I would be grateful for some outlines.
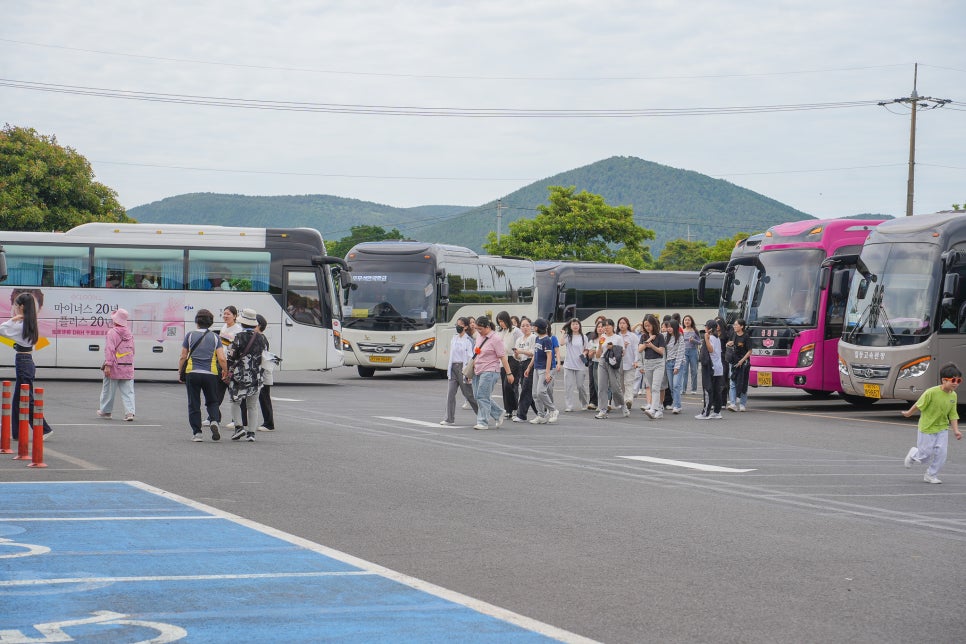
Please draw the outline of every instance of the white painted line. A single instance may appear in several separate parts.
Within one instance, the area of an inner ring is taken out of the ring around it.
[[[755,471],[754,469],[740,469],[697,463],[675,460],[641,456],[617,456],[620,458],[660,464],[677,466],[697,470],[709,472],[740,473],[745,473]]]
[[[442,427],[458,428],[463,427],[463,428],[470,426],[466,425],[441,426],[437,421],[436,423],[425,421],[410,419],[399,417],[375,417],[384,420],[407,423],[421,426],[430,427],[438,429]]]
[[[26,522],[100,522],[125,521],[162,521],[185,520],[205,520],[218,519],[220,518],[212,515],[188,516],[140,516],[128,517],[106,516],[82,517],[2,517],[1,521]]]
[[[404,574],[334,549],[201,503],[138,481],[125,481],[129,485],[178,502],[198,510],[226,519],[235,523],[299,546],[356,567],[366,572],[375,574],[490,616],[542,635],[570,644],[596,644],[596,641],[513,612],[500,607]]]
[[[295,402],[303,402],[303,400],[299,399],[282,398],[280,397],[271,396],[271,400],[274,401]]]
[[[174,581],[197,581],[243,579],[268,579],[318,577],[361,576],[375,575],[368,571],[333,571],[331,572],[308,572],[266,573],[211,575],[155,576],[103,577],[71,578],[33,579],[6,580],[0,581],[0,587],[12,587],[39,586],[53,584],[80,584],[103,583]]]

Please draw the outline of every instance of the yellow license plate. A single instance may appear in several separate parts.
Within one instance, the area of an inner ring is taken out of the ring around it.
[[[870,398],[880,399],[881,395],[880,384],[863,384],[864,392],[864,396]]]
[[[772,387],[772,372],[757,372],[757,385],[761,387]]]
[[[392,363],[392,356],[374,355],[369,355],[369,362],[380,363]]]

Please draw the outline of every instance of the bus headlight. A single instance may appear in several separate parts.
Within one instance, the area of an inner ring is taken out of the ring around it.
[[[342,347],[343,351],[351,351],[351,345],[349,341],[343,338],[342,341]]]
[[[812,365],[814,361],[815,351],[815,345],[814,343],[806,345],[800,350],[797,365],[799,367],[808,367]]]
[[[847,376],[849,375],[849,371],[847,363],[840,357],[838,359],[838,368],[840,375]]]
[[[900,379],[914,377],[919,377],[927,372],[932,357],[927,356],[912,361],[899,367],[897,379]]]
[[[409,353],[419,353],[429,351],[433,349],[435,345],[435,337],[415,343]]]

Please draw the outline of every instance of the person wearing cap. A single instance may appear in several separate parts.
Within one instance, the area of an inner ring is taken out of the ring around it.
[[[538,336],[535,342],[533,359],[526,369],[525,377],[532,373],[532,392],[537,414],[529,423],[536,424],[556,423],[560,413],[554,405],[552,394],[554,380],[553,373],[556,368],[556,352],[553,339],[549,334],[549,323],[544,318],[537,318],[534,322],[534,327]]]
[[[237,318],[243,330],[235,335],[226,353],[227,366],[226,381],[231,402],[234,431],[231,440],[238,440],[243,437],[249,442],[254,442],[256,429],[258,425],[258,398],[263,379],[261,367],[262,353],[268,348],[263,334],[257,333],[258,322],[256,310],[245,308]],[[241,407],[244,403],[247,414],[247,425],[241,420]]]
[[[103,377],[102,388],[97,415],[103,418],[111,418],[116,394],[120,393],[125,412],[124,421],[133,421],[135,417],[134,366],[135,349],[133,335],[129,328],[129,314],[125,309],[119,308],[111,314],[112,325],[107,333],[104,351],[104,361],[102,365]]]

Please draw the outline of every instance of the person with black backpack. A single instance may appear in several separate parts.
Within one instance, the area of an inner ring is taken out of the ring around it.
[[[624,398],[623,377],[621,372],[624,348],[621,336],[615,332],[615,323],[611,318],[604,321],[603,334],[598,339],[596,354],[599,360],[598,383],[598,412],[595,416],[596,420],[608,418],[608,391],[616,402],[615,407],[619,406],[623,417],[630,416],[630,411],[624,404]]]

